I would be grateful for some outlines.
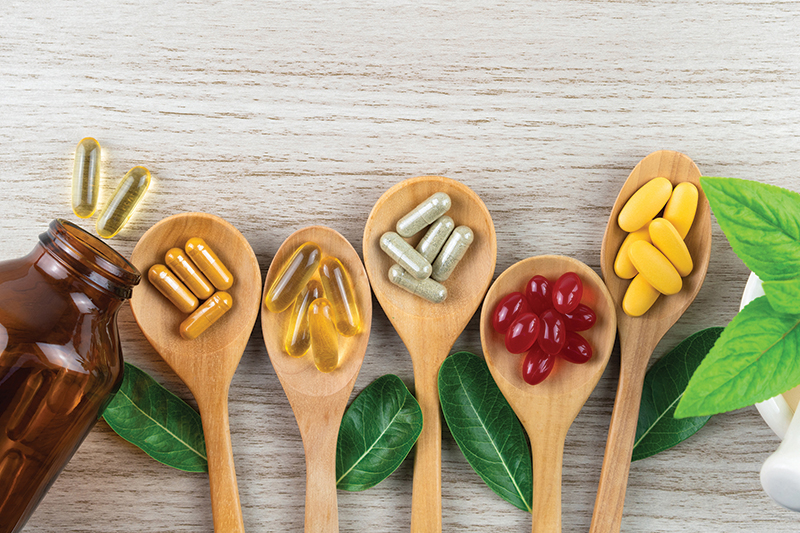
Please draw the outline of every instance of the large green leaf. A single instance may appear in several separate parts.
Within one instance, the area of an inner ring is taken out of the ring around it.
[[[399,377],[390,374],[380,377],[364,389],[356,398],[344,414],[338,436],[336,459],[337,488],[350,491],[361,491],[374,486],[394,472],[405,459],[421,433],[423,421],[420,406]]]
[[[681,398],[692,374],[708,353],[724,329],[720,327],[712,327],[691,335],[658,360],[648,371],[645,377],[633,452],[632,461],[643,459],[672,447],[694,434],[707,422],[710,416],[676,419],[673,415],[678,402]]]
[[[762,283],[767,299],[774,310],[779,313],[790,314],[800,314],[800,278],[776,281],[767,281]]]
[[[471,466],[490,488],[504,499],[521,509],[530,512],[532,504],[532,473],[531,454],[522,425],[494,381],[483,358],[468,352],[458,352],[447,358],[440,368],[438,379],[439,396],[445,419],[452,435]]]
[[[103,417],[111,428],[124,439],[130,442],[161,463],[182,470],[192,472],[208,472],[207,459],[200,415],[185,402],[163,387],[145,372],[129,363],[125,363],[123,381],[119,390],[104,412]]]

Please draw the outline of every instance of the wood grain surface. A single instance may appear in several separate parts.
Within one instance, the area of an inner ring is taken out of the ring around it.
[[[601,239],[614,198],[634,165],[652,150],[672,149],[689,155],[704,174],[755,179],[800,191],[800,4],[789,2],[508,1],[490,5],[479,2],[186,2],[11,2],[0,6],[0,260],[26,255],[52,218],[64,217],[87,228],[95,222],[76,219],[69,206],[73,151],[80,138],[93,135],[103,146],[101,205],[131,166],[144,165],[153,173],[153,185],[139,212],[110,244],[128,256],[145,230],[168,214],[200,210],[227,218],[251,242],[264,276],[278,247],[294,230],[317,223],[336,229],[361,251],[365,220],[380,195],[397,182],[417,175],[443,175],[465,183],[481,197],[494,219],[498,246],[496,276],[517,261],[533,255],[558,254],[578,258],[599,272]],[[676,448],[632,464],[621,531],[629,532],[797,532],[799,516],[775,505],[760,488],[758,469],[779,442],[752,407],[714,417],[699,433]],[[99,422],[63,472],[26,527],[25,532],[193,532],[213,530],[207,475],[181,473],[155,462]],[[230,388],[230,424],[245,528],[251,532],[303,531],[305,471],[299,429],[268,358],[257,323]],[[567,435],[563,468],[563,530],[584,532],[589,528],[619,367],[617,348],[602,378]],[[532,517],[496,497],[470,468],[445,428],[442,453],[443,531],[528,531]],[[713,220],[713,246],[707,279],[694,303],[655,349],[655,359],[702,327],[725,325],[734,315],[748,274]],[[340,531],[409,531],[412,463],[408,460],[391,478],[363,493],[338,492]],[[394,373],[413,386],[412,360],[375,300],[371,338],[354,394],[380,375]],[[119,322],[125,356],[186,400],[192,395],[146,342],[126,306]],[[478,317],[474,317],[453,348],[480,352]]]

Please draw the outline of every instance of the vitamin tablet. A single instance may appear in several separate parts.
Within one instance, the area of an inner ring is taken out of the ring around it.
[[[560,352],[564,345],[566,339],[565,336],[566,331],[564,321],[560,314],[553,309],[548,309],[540,315],[541,322],[541,326],[539,330],[538,343],[543,350],[549,354],[556,354]]]
[[[333,312],[330,302],[324,298],[318,298],[311,303],[308,312],[308,319],[314,363],[318,370],[325,373],[333,371],[339,365],[338,342],[338,335],[333,320]]]
[[[361,330],[361,319],[350,278],[345,268],[337,258],[328,256],[321,261],[319,271],[325,295],[332,307],[335,325],[338,332],[345,337],[353,336]]]
[[[596,314],[590,307],[584,304],[579,304],[573,312],[563,314],[565,326],[568,331],[582,331],[590,329],[596,321]]]
[[[196,309],[187,319],[183,321],[179,328],[180,334],[184,339],[189,340],[195,339],[221,318],[226,313],[230,310],[233,304],[233,300],[230,294],[222,291],[217,292]]]
[[[452,233],[434,262],[432,266],[432,270],[431,277],[437,281],[442,282],[446,281],[450,276],[459,262],[463,257],[474,240],[474,233],[468,226],[458,226]]]
[[[157,264],[150,268],[148,274],[148,278],[151,284],[183,313],[190,313],[196,309],[199,303],[197,298],[189,290],[165,265]]]
[[[696,212],[698,201],[698,191],[696,186],[689,182],[682,182],[675,187],[670,198],[664,210],[663,218],[670,221],[678,232],[682,239],[685,239],[692,225]]]
[[[540,328],[540,322],[539,317],[529,312],[520,314],[510,325],[505,335],[505,345],[507,350],[511,353],[516,354],[520,354],[529,350],[537,340]]]
[[[546,310],[552,308],[552,298],[551,285],[548,279],[540,275],[534,275],[526,285],[525,294],[532,311],[540,316]]]
[[[689,276],[693,268],[693,261],[686,245],[676,229],[671,222],[663,218],[656,218],[649,226],[649,230],[652,244],[667,257],[678,272],[681,277]]]
[[[99,171],[101,156],[101,146],[94,138],[86,137],[79,142],[76,149],[73,167],[72,196],[72,208],[76,216],[80,218],[88,218],[96,211],[100,181]]]
[[[189,289],[193,293],[201,300],[207,299],[214,293],[214,289],[211,284],[188,257],[184,254],[183,250],[176,248],[171,248],[165,255],[165,262],[167,266]]]
[[[668,201],[672,192],[672,183],[665,177],[656,177],[639,188],[630,198],[623,207],[618,216],[618,223],[621,229],[628,232],[632,232],[641,228],[658,214]]]
[[[395,264],[389,269],[388,276],[390,281],[394,284],[413,294],[421,297],[433,303],[442,303],[447,297],[447,289],[442,285],[430,278],[419,280],[415,278],[399,265]]]
[[[614,263],[614,270],[617,276],[623,279],[632,279],[638,273],[630,259],[629,253],[630,245],[637,241],[643,240],[651,243],[648,223],[645,226],[638,230],[628,234],[620,247]]]
[[[388,232],[383,234],[380,240],[380,245],[381,249],[415,278],[421,280],[430,277],[432,270],[431,264],[424,259],[415,249],[396,233],[392,232]]]
[[[648,283],[642,274],[638,274],[631,282],[623,298],[622,307],[625,313],[630,316],[635,317],[641,316],[648,310],[649,310],[658,298],[660,294],[653,286]]]
[[[150,172],[143,166],[135,166],[124,176],[113,195],[98,218],[96,225],[96,229],[99,236],[106,239],[111,238],[117,234],[129,220],[148,189],[151,178]]]
[[[496,306],[493,313],[493,327],[499,334],[505,334],[508,330],[512,322],[521,314],[531,312],[530,307],[527,300],[523,294],[519,292],[514,292],[507,295],[500,300]]]
[[[565,337],[566,337],[564,346],[558,355],[567,361],[576,364],[583,364],[589,361],[592,356],[592,348],[588,341],[578,334],[572,331],[567,331]]]
[[[553,286],[552,297],[554,309],[562,314],[575,310],[579,304],[583,294],[583,285],[579,276],[573,272],[566,272],[557,279]]]
[[[416,251],[420,253],[429,263],[433,263],[440,251],[451,234],[455,226],[451,217],[445,215],[435,221],[420,241],[416,247]]]
[[[550,354],[546,352],[537,344],[532,347],[523,360],[522,373],[523,380],[530,385],[535,385],[540,383],[549,376],[553,369],[556,357],[554,354]]]
[[[293,357],[301,357],[307,352],[311,344],[311,340],[308,322],[308,309],[313,301],[319,298],[322,298],[324,294],[322,285],[317,279],[311,279],[301,291],[296,298],[288,324],[284,346],[286,353]]]
[[[650,243],[643,241],[637,241],[631,245],[629,253],[634,266],[647,281],[651,285],[662,294],[671,295],[680,292],[682,285],[682,281],[678,272],[669,260],[657,249]]]
[[[445,193],[439,192],[434,194],[418,205],[410,212],[397,222],[396,229],[398,235],[408,238],[412,236],[433,222],[449,210],[451,206],[451,198]]]
[[[224,264],[202,238],[194,237],[186,241],[185,250],[189,257],[199,269],[214,286],[217,290],[228,290],[233,284],[233,276]]]
[[[307,242],[300,246],[283,266],[264,299],[267,309],[272,312],[281,312],[287,309],[295,300],[297,296],[306,285],[317,270],[321,259],[321,252],[318,244]]]

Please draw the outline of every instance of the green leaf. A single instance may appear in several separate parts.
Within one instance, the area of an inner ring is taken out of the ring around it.
[[[421,407],[399,377],[389,374],[379,378],[369,385],[358,395],[344,414],[338,436],[336,459],[337,488],[350,491],[362,491],[379,483],[396,470],[407,456],[420,434],[423,426]]]
[[[719,224],[737,256],[764,281],[794,279],[800,272],[800,194],[779,187],[741,179],[711,177],[701,177],[701,184]]]
[[[673,418],[674,411],[693,373],[712,347],[724,329],[720,327],[712,327],[691,335],[658,360],[648,371],[645,377],[633,452],[633,461],[645,458],[675,446],[695,433],[711,418],[707,416],[679,419]]]
[[[800,340],[800,315],[775,314],[765,296],[761,296],[747,305],[728,325],[712,349],[693,375],[674,414],[678,418],[713,414],[732,410],[751,405],[782,393],[800,383],[800,357],[796,357]]]
[[[468,352],[458,352],[447,358],[440,368],[438,379],[439,396],[445,419],[452,435],[471,466],[490,488],[501,497],[524,511],[531,512],[532,500],[532,473],[531,454],[522,425],[494,381],[483,358]]]
[[[794,279],[778,281],[767,281],[762,283],[762,287],[771,306],[777,313],[792,314],[800,314],[800,278],[794,278]]]
[[[124,439],[138,447],[157,461],[177,469],[192,472],[208,472],[206,451],[200,415],[185,402],[163,387],[145,372],[131,364],[125,362],[123,381],[119,390],[104,412],[103,417],[111,428]]]

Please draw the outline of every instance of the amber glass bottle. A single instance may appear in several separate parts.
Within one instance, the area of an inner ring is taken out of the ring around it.
[[[57,220],[52,222],[32,252],[24,258],[0,262],[0,533],[19,532],[53,482],[91,429],[118,388],[122,377],[122,361],[116,319],[118,310],[141,278],[137,269],[106,244],[67,221]]]

